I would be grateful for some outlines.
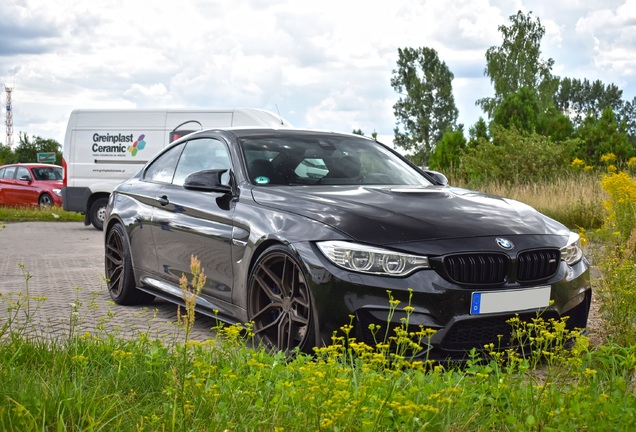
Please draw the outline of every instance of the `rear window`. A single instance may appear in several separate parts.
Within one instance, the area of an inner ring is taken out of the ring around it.
[[[8,179],[13,179],[16,169],[16,167],[6,167],[4,173],[3,178]]]

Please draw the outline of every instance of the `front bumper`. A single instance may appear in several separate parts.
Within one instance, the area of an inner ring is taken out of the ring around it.
[[[349,272],[334,266],[310,245],[296,247],[306,266],[315,307],[318,338],[319,344],[330,345],[334,333],[353,319],[354,331],[351,335],[371,346],[384,341],[385,335],[394,336],[394,327],[405,326],[410,333],[430,328],[434,333],[420,341],[421,350],[416,354],[416,358],[435,360],[465,360],[470,350],[484,351],[486,345],[493,344],[495,350],[504,350],[521,345],[511,337],[512,328],[508,320],[516,316],[527,322],[540,317],[545,321],[567,317],[566,328],[572,330],[586,328],[592,293],[588,261],[584,258],[572,267],[561,261],[558,270],[554,276],[537,284],[550,287],[550,305],[540,309],[517,310],[498,313],[471,314],[471,301],[473,292],[523,289],[534,285],[506,284],[494,287],[461,286],[445,279],[434,270],[422,270],[403,278],[386,277]],[[389,304],[389,295],[400,302],[395,308]],[[405,310],[406,305],[413,308],[408,314]]]

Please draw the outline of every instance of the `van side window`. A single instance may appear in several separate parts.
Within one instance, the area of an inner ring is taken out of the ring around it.
[[[221,179],[224,184],[229,184],[229,170],[231,167],[228,151],[224,143],[218,140],[209,138],[202,138],[187,142],[176,169],[173,181],[173,185],[183,185],[186,177],[196,172],[205,170],[228,169],[228,172],[224,173]]]
[[[160,157],[153,161],[151,165],[146,170],[144,176],[145,181],[164,183],[169,183],[172,181],[177,163],[180,155],[184,148],[184,144],[180,144],[163,153]]]

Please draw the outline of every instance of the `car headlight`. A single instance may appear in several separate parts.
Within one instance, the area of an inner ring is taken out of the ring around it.
[[[424,256],[419,256],[400,253],[384,249],[378,248],[342,241],[325,241],[316,243],[322,253],[334,264],[344,269],[363,273],[393,276],[404,276],[418,269],[424,269],[429,268],[428,258]]]
[[[568,241],[567,245],[561,248],[561,259],[571,266],[581,260],[583,253],[580,241],[580,236],[573,232],[571,232]]]
[[[52,191],[55,195],[60,196],[61,196],[61,189],[55,188],[53,189],[52,190]]]

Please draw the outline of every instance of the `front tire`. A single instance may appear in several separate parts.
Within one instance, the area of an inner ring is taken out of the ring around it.
[[[106,207],[108,202],[107,198],[99,198],[94,201],[90,208],[89,213],[89,217],[91,222],[95,229],[99,230],[103,230],[103,226],[105,219],[106,211]]]
[[[278,244],[269,248],[259,257],[250,273],[248,284],[248,315],[253,324],[253,330],[257,338],[267,347],[290,354],[296,349],[307,353],[315,346],[314,321],[312,302],[306,276],[298,260],[293,256],[288,248]]]
[[[39,208],[49,208],[53,206],[53,200],[51,196],[47,193],[43,193],[39,198],[38,200],[38,204]]]
[[[110,296],[115,303],[122,305],[132,305],[148,303],[154,299],[154,296],[136,288],[128,240],[126,233],[122,225],[116,223],[110,230],[106,236],[105,249],[105,276],[107,280],[107,285]]]

